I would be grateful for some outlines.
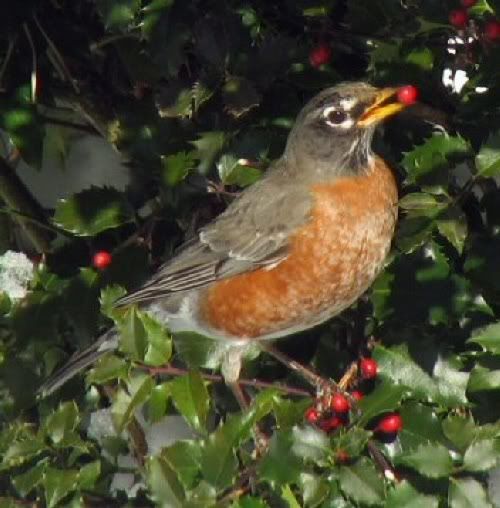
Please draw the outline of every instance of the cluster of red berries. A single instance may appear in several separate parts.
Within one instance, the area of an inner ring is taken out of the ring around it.
[[[462,8],[452,10],[449,15],[449,20],[450,24],[457,28],[463,28],[469,23],[469,16],[468,9],[474,6],[477,2],[477,0],[461,0]],[[483,33],[485,39],[491,42],[496,41],[500,39],[500,21],[495,19],[496,20],[490,20],[485,24]]]
[[[324,431],[328,433],[346,425],[349,419],[349,412],[351,408],[351,404],[350,400],[354,400],[358,402],[363,398],[363,393],[358,390],[353,390],[348,397],[341,393],[336,393],[325,400],[320,399],[315,406],[309,407],[305,413],[305,419],[310,423],[320,428]],[[388,436],[394,435],[403,429],[403,423],[400,415],[396,413],[391,413],[382,417],[375,429],[376,432]],[[371,381],[377,377],[378,371],[378,365],[375,359],[369,358],[362,358],[359,363],[362,380]],[[337,457],[339,461],[344,462],[348,459],[342,455],[342,457]]]

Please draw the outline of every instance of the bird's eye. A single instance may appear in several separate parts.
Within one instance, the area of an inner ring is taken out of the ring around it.
[[[336,111],[331,111],[327,116],[327,120],[332,123],[335,124],[339,124],[343,123],[346,119],[347,117],[346,113],[341,111],[335,110]]]
[[[348,118],[347,114],[343,111],[337,109],[333,107],[329,107],[324,110],[323,115],[326,123],[331,126],[343,124]]]

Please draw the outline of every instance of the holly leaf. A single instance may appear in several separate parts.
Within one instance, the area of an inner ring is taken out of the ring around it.
[[[476,365],[471,372],[467,388],[467,392],[476,392],[481,391],[496,390],[500,388],[500,370],[491,370],[480,365]]]
[[[236,118],[240,117],[259,105],[261,99],[260,96],[252,84],[247,80],[243,78],[231,77],[226,82],[223,87],[223,99],[225,106],[225,110],[232,116]]]
[[[453,467],[453,461],[447,448],[437,443],[421,444],[413,451],[401,456],[396,459],[399,463],[403,464],[412,468],[419,472],[420,474],[429,478],[435,478],[448,477],[452,471]]]
[[[253,184],[261,177],[261,171],[255,168],[250,167],[246,165],[241,165],[238,158],[237,160],[232,154],[225,154],[218,160],[217,167],[221,182],[225,185],[235,185],[243,187]]]
[[[150,396],[154,386],[154,381],[149,375],[143,373],[137,374],[128,381],[127,391],[120,389],[117,393],[112,406],[112,412],[113,420],[120,433],[132,418],[136,409],[141,405],[147,401]]]
[[[57,507],[60,501],[77,488],[78,476],[78,471],[69,469],[70,470],[62,470],[50,467],[48,467],[45,472],[43,479],[43,483],[45,491],[45,497],[47,508]]]
[[[161,173],[161,179],[167,186],[172,187],[182,182],[186,177],[194,166],[194,157],[192,153],[183,152],[179,152],[168,156],[161,156],[161,162],[162,166]]]
[[[404,155],[402,163],[407,173],[407,179],[408,183],[417,183],[430,185],[439,182],[439,176],[434,175],[447,168],[452,160],[466,156],[470,151],[470,146],[462,137],[439,133],[432,136],[423,143]],[[442,175],[443,177],[447,179],[447,175]]]
[[[199,373],[195,371],[191,371],[188,375],[175,378],[170,384],[170,391],[172,399],[180,414],[183,415],[193,428],[199,432],[205,432],[206,424],[210,401],[208,392],[204,382]]]
[[[451,508],[492,508],[492,504],[488,501],[487,494],[482,484],[472,478],[452,478],[450,480],[450,485],[448,495],[448,503]]]
[[[199,160],[198,170],[205,175],[209,171],[217,156],[223,148],[226,142],[226,136],[224,132],[220,131],[210,131],[208,132],[202,132],[197,140],[191,142],[195,147],[194,157]]]
[[[438,508],[439,503],[439,499],[434,496],[425,495],[419,492],[408,482],[405,480],[395,485],[396,486],[389,491],[384,508],[399,508],[404,506],[406,508]]]
[[[146,469],[146,475],[152,498],[157,506],[166,506],[174,508],[181,508],[186,506],[185,492],[175,471],[165,459],[161,457],[150,457],[147,462]]]
[[[65,199],[60,200],[57,204],[53,220],[56,225],[67,231],[80,236],[93,236],[105,230],[116,228],[133,220],[132,210],[122,193],[114,189],[93,187]]]
[[[487,326],[483,328],[478,329],[473,332],[472,337],[468,339],[467,343],[476,343],[482,346],[484,350],[496,355],[500,355],[500,322],[498,322]]]
[[[464,455],[464,461],[463,465],[465,470],[473,472],[486,471],[496,466],[500,460],[500,439],[482,439],[472,443],[466,451]]]
[[[132,24],[141,7],[141,0],[96,0],[96,6],[103,19],[104,23],[108,29],[124,31]]]
[[[476,157],[475,162],[478,175],[485,177],[494,177],[500,175],[500,131],[491,134],[486,141],[481,147]]]
[[[384,496],[384,484],[382,478],[373,465],[368,459],[362,458],[351,466],[342,466],[339,471],[339,480],[342,491],[354,502],[371,506],[380,504]]]
[[[382,413],[394,410],[398,405],[402,398],[404,393],[406,390],[404,385],[395,383],[384,382],[379,385],[368,395],[367,395],[360,401],[359,406],[362,411],[362,414],[358,423],[361,426],[365,424],[378,415]]]

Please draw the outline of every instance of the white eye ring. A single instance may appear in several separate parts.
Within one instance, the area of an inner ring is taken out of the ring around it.
[[[323,116],[325,119],[325,123],[331,127],[336,128],[348,129],[353,126],[354,122],[345,112],[339,110],[333,106],[328,106],[323,111]],[[329,115],[333,112],[338,112],[345,115],[345,119],[341,122],[338,123],[328,120]]]

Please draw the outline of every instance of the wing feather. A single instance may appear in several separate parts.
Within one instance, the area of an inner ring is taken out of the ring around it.
[[[200,231],[197,239],[193,240],[172,259],[164,264],[144,286],[120,299],[117,305],[146,302],[166,297],[170,294],[206,286],[217,280],[266,266],[273,266],[286,258],[291,234],[307,220],[312,204],[312,198],[306,186],[288,185],[283,173],[278,171],[271,171],[266,177],[246,190],[218,217]]]

